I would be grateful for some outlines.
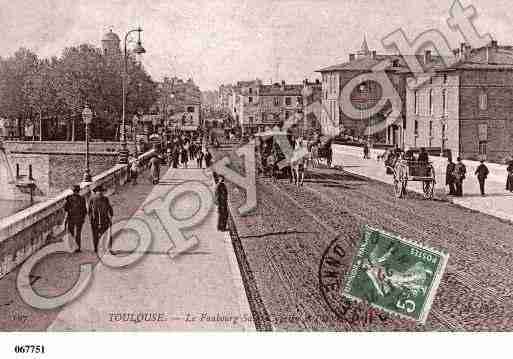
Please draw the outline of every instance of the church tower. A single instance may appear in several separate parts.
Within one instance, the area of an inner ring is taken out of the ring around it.
[[[371,54],[369,49],[367,43],[365,35],[362,43],[361,48],[357,53],[357,58],[363,58],[367,57]]]

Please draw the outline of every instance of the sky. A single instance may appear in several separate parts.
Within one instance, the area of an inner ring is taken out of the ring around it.
[[[100,46],[102,35],[112,29],[122,38],[126,32],[139,26],[143,28],[143,45],[147,51],[141,61],[155,80],[160,80],[165,76],[176,76],[186,79],[192,77],[202,90],[216,89],[220,84],[259,78],[266,83],[280,81],[299,82],[306,78],[312,79],[320,76],[315,71],[323,67],[347,61],[349,54],[359,50],[364,34],[371,50],[386,53],[379,40],[400,27],[411,40],[428,29],[436,29],[445,34],[455,49],[462,40],[459,34],[449,29],[446,22],[453,0],[205,0],[16,0],[0,0],[0,22],[2,30],[2,56],[8,56],[22,46],[32,49],[42,57],[58,56],[66,46],[88,43]],[[473,5],[479,14],[473,23],[481,33],[489,33],[502,44],[513,44],[513,8],[508,0],[461,0],[464,6]]]

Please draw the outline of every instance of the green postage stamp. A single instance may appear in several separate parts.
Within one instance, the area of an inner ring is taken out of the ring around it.
[[[366,226],[363,230],[363,238],[343,289],[343,295],[352,300],[361,301],[365,300],[372,306],[408,319],[414,320],[424,324],[426,320],[446,265],[449,254],[403,238]]]

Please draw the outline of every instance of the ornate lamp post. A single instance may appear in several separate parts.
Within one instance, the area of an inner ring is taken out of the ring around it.
[[[89,162],[89,126],[92,121],[93,115],[93,114],[90,108],[86,105],[82,113],[82,117],[85,124],[85,140],[86,144],[85,165],[85,170],[83,180],[85,182],[91,182],[92,178],[90,173]]]
[[[138,32],[138,39],[135,47],[133,50],[134,54],[141,55],[147,51],[142,47],[140,35],[143,30],[141,28],[137,28],[126,33],[124,40],[124,71],[122,85],[123,85],[122,92],[122,119],[121,142],[121,149],[119,152],[119,164],[128,164],[128,154],[129,152],[127,148],[125,120],[126,116],[126,105],[127,79],[128,75],[127,66],[127,60],[128,56],[127,45],[128,36],[134,32]]]

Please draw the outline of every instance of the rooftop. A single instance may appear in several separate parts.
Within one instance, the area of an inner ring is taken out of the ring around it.
[[[375,66],[385,61],[389,62],[383,67],[388,71],[393,71],[401,73],[410,73],[411,71],[406,60],[414,60],[415,57],[422,66],[424,71],[441,71],[463,69],[477,70],[478,69],[513,69],[513,46],[498,46],[496,42],[492,42],[490,45],[476,49],[472,49],[464,44],[461,45],[461,49],[453,50],[456,62],[451,64],[451,56],[443,56],[431,55],[431,51],[427,51],[422,55],[388,55],[378,54],[374,51],[369,53],[365,56],[358,56],[350,55],[350,61],[316,70],[318,72],[349,71],[372,71]]]

